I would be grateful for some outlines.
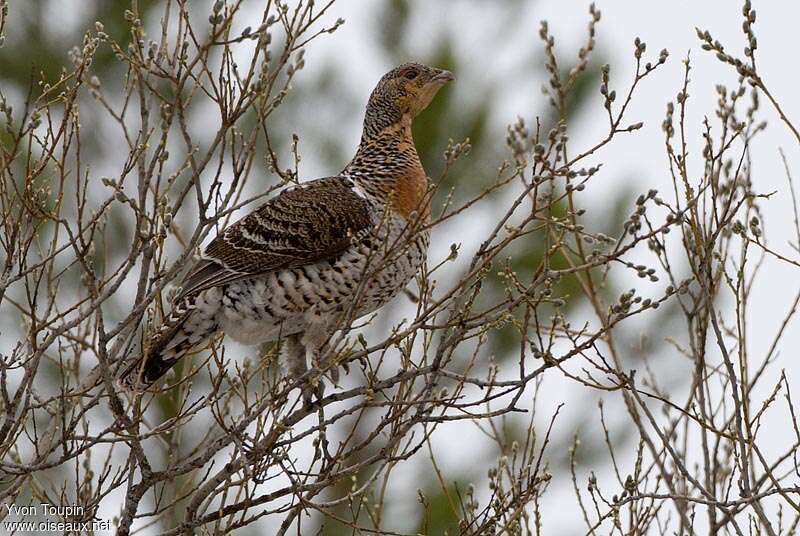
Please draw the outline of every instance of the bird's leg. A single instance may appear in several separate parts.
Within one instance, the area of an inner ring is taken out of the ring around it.
[[[284,368],[287,375],[292,378],[296,378],[300,377],[308,371],[307,367],[305,351],[300,339],[300,335],[292,335],[283,338],[280,350],[280,355],[281,363]]]
[[[313,311],[306,316],[306,330],[302,338],[302,342],[306,349],[307,356],[313,367],[321,372],[328,372],[333,383],[338,386],[339,378],[338,366],[330,366],[337,353],[329,346],[330,332],[327,322]]]
[[[281,347],[281,362],[288,376],[293,379],[300,378],[308,372],[306,347],[302,344],[300,335],[292,335],[284,338]],[[301,386],[303,400],[306,406],[312,405],[316,389],[314,382],[314,378],[311,378]]]
[[[330,368],[330,364],[331,358],[336,354],[332,352],[328,342],[328,335],[322,326],[316,325],[308,327],[302,339],[305,349],[307,358],[310,362],[314,370],[320,375],[324,372],[329,372],[333,383],[338,385],[339,377],[337,367]]]

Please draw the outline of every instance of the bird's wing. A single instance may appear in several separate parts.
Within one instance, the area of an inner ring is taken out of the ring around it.
[[[178,301],[212,287],[219,286],[240,279],[284,268],[290,268],[336,258],[348,248],[354,235],[371,227],[373,223],[369,203],[353,191],[353,182],[343,177],[330,177],[312,181],[284,191],[226,229],[211,242],[205,250],[201,260],[184,280]]]

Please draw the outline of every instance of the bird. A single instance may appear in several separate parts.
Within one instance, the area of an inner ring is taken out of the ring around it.
[[[408,62],[384,74],[368,98],[360,142],[353,158],[338,175],[302,182],[289,187],[219,233],[204,250],[177,290],[169,313],[118,377],[127,388],[144,389],[156,382],[182,358],[222,332],[238,342],[251,345],[279,340],[281,360],[290,376],[299,377],[308,372],[309,362],[314,370],[330,369],[334,383],[338,382],[338,369],[330,364],[332,335],[358,318],[373,313],[397,296],[417,274],[427,257],[430,218],[429,179],[423,167],[412,136],[412,120],[427,107],[440,89],[455,78],[451,71]],[[303,390],[307,403],[310,395],[318,386]]]

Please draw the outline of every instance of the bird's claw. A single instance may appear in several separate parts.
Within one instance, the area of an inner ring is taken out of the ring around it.
[[[339,366],[335,364],[328,364],[326,368],[331,381],[334,386],[338,387],[339,385],[340,375],[339,370]]]
[[[302,385],[302,396],[305,409],[310,409],[312,407],[322,399],[324,395],[325,386],[319,369],[315,367],[311,372],[312,373],[307,381]]]
[[[359,366],[362,368],[366,368],[366,358],[362,356],[351,360],[346,360],[342,361],[341,366],[345,373],[349,375],[351,366],[351,363],[357,361]]]
[[[329,348],[324,348],[312,357],[312,363],[314,367],[320,369],[323,373],[327,373],[331,381],[335,386],[339,385],[340,378],[339,365],[337,361],[338,352]]]

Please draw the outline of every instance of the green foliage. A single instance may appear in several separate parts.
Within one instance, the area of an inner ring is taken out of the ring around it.
[[[459,512],[453,510],[457,507],[458,495],[458,484],[456,483],[444,490],[437,481],[428,487],[428,491],[421,498],[423,513],[416,532],[421,535],[443,535],[453,536],[461,534],[459,527]]]
[[[81,3],[82,19],[71,35],[64,35],[64,26],[57,33],[47,26],[47,21],[59,20],[59,11],[73,8],[65,3],[31,2],[14,2],[9,13],[9,26],[15,27],[0,50],[0,73],[5,84],[12,83],[25,93],[30,89],[34,97],[40,94],[41,88],[37,82],[50,83],[58,80],[62,71],[69,63],[68,53],[69,47],[80,43],[80,34],[94,26],[95,21],[101,22],[107,34],[123,43],[130,41],[130,23],[125,20],[125,9],[130,6],[124,2]],[[99,72],[121,74],[113,71],[120,66],[115,60],[113,52],[107,47],[101,47],[93,59],[94,68]],[[142,0],[137,2],[139,17],[144,20],[156,4],[156,0]],[[47,16],[49,8],[55,10],[55,16]]]
[[[407,30],[410,16],[411,8],[408,0],[390,0],[387,4],[381,16],[379,17],[381,30],[379,34],[381,47],[385,53],[393,55],[395,60],[398,60],[404,45],[404,35]]]

